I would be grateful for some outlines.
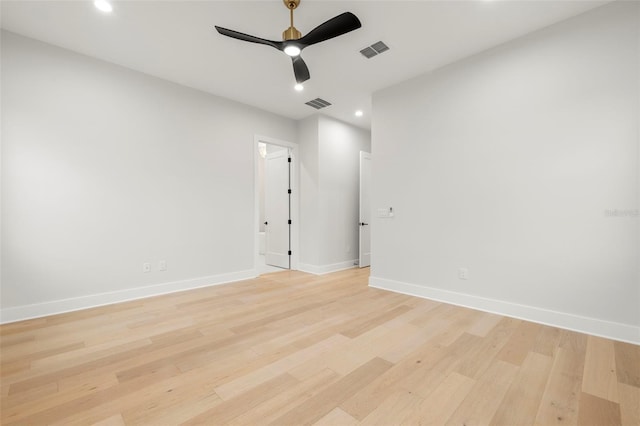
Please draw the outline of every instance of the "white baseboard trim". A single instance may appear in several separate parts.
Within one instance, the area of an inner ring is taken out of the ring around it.
[[[123,290],[40,303],[6,308],[0,310],[0,324],[8,323],[58,314],[91,308],[139,299],[199,288],[206,287],[255,278],[255,269],[197,278]]]
[[[300,263],[298,265],[298,270],[316,275],[322,275],[343,270],[350,269],[357,266],[353,264],[358,261],[356,258],[351,260],[345,261],[337,263],[325,265],[315,265]]]
[[[456,292],[380,278],[371,276],[369,280],[369,286],[371,287],[428,299],[519,319],[593,335],[640,345],[640,327],[570,314],[531,306],[523,305]]]

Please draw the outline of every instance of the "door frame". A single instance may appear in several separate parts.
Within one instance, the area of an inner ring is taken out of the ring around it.
[[[259,198],[258,163],[259,159],[258,144],[263,143],[285,147],[290,150],[291,162],[291,189],[292,191],[290,204],[292,225],[291,226],[291,270],[298,270],[299,254],[299,181],[299,170],[298,161],[299,157],[297,144],[262,135],[255,134],[254,137],[253,149],[254,153],[254,243],[253,247],[254,259],[254,272],[257,277],[260,273],[259,260]]]

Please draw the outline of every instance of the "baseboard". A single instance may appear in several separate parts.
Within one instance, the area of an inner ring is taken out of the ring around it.
[[[210,276],[197,278],[123,290],[41,303],[0,309],[0,324],[8,323],[63,313],[91,308],[171,293],[239,281],[256,277],[255,270],[249,270]]]
[[[524,305],[518,304],[466,294],[448,291],[425,286],[396,281],[375,277],[369,277],[369,286],[376,288],[428,299],[520,319],[579,332],[640,345],[640,327],[570,314]]]
[[[355,262],[357,262],[357,259],[350,260],[337,263],[325,265],[315,265],[300,263],[298,265],[298,270],[316,275],[322,275],[343,270],[350,269],[356,267]]]

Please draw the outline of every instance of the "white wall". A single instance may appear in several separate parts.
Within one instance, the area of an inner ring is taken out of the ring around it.
[[[5,321],[162,292],[244,278],[254,274],[254,134],[260,134],[291,141],[296,140],[296,122],[272,114],[9,33],[2,32],[2,317]],[[168,271],[158,272],[158,260],[167,260]],[[152,272],[142,273],[142,262],[151,262]]]
[[[299,138],[301,149],[301,269],[315,273],[323,273],[351,267],[358,256],[359,182],[359,151],[370,151],[370,132],[325,116],[314,116],[299,122]]]
[[[318,116],[312,116],[298,122],[298,141],[300,149],[300,264],[302,269],[309,269],[304,265],[319,265],[319,245],[317,241],[320,236],[319,221],[319,180],[318,147]]]
[[[372,208],[393,207],[395,218],[374,220],[372,228],[372,285],[640,343],[639,221],[637,213],[639,198],[639,36],[638,3],[617,2],[375,94],[373,104],[373,147]],[[606,211],[617,209],[631,213],[625,217],[608,217]],[[459,267],[469,268],[469,280],[458,280]]]

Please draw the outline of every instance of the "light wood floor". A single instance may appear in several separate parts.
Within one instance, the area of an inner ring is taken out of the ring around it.
[[[1,424],[145,424],[156,425],[187,424],[302,425],[401,424],[598,425],[640,425],[640,347],[513,319],[378,290],[367,287],[368,269],[347,271],[319,277],[297,272],[280,272],[252,280],[1,326]]]

